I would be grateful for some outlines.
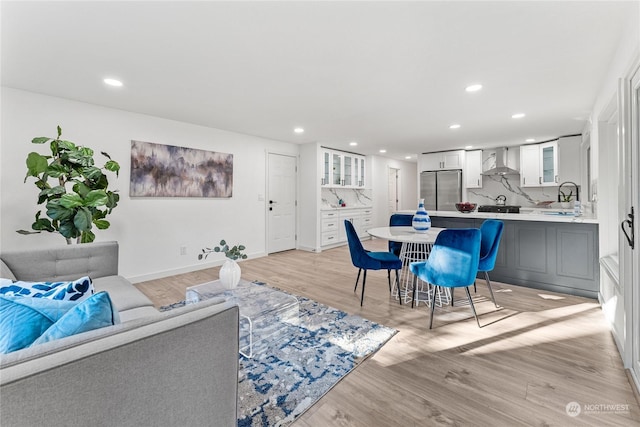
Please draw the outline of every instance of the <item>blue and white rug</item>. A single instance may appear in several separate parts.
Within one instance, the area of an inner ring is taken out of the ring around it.
[[[357,365],[364,358],[375,352],[398,331],[367,320],[359,316],[352,315],[303,297],[297,297],[299,301],[299,320],[297,325],[288,324],[250,359],[240,356],[238,404],[238,426],[286,426],[309,408]],[[181,306],[181,302],[159,309],[163,311]]]

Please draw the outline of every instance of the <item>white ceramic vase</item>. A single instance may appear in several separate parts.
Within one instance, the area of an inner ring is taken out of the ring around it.
[[[241,269],[236,260],[226,259],[219,272],[219,277],[220,281],[227,289],[231,289],[235,288],[238,284],[240,280],[241,274]]]
[[[416,232],[421,233],[426,233],[431,226],[431,220],[424,206],[424,199],[420,199],[419,202],[418,208],[415,214],[412,219],[412,225]]]
[[[573,208],[573,203],[571,202],[561,202],[561,205],[562,209],[569,209]]]

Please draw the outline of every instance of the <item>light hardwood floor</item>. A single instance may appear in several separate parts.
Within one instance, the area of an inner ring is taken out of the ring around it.
[[[398,333],[374,355],[364,361],[294,423],[295,427],[336,426],[569,426],[640,426],[640,409],[597,301],[494,282],[495,297],[503,308],[497,311],[490,300],[484,281],[478,281],[478,293],[473,296],[483,328],[476,327],[463,291],[456,292],[456,306],[436,309],[433,330],[428,329],[428,308],[423,305],[413,309],[390,298],[385,272],[369,272],[363,308],[359,304],[359,294],[352,293],[357,270],[351,265],[348,248],[344,246],[317,254],[301,251],[289,251],[242,262],[242,277],[247,280],[261,280],[286,291],[303,296],[397,329]],[[184,299],[185,287],[217,278],[218,267],[142,283],[136,285],[159,306]],[[576,417],[567,416],[566,407],[571,402],[580,403],[582,412]],[[374,250],[386,250],[386,241],[366,241],[364,246]],[[618,412],[605,405],[617,405]]]

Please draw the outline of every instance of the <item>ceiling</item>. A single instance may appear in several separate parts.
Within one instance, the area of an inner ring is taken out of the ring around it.
[[[296,143],[318,142],[330,147],[374,155],[386,148],[386,156],[399,159],[425,151],[520,145],[529,137],[541,141],[582,132],[630,14],[638,12],[638,2],[533,1],[323,2],[299,1],[277,2],[146,1],[130,2],[83,1],[61,2],[1,1],[1,79],[4,86],[277,140]],[[118,78],[125,84],[118,89],[104,85],[104,77]],[[473,83],[483,84],[483,90],[467,94],[465,87]],[[525,112],[525,118],[511,119],[511,114]],[[295,127],[305,128],[304,134],[293,133]],[[448,129],[454,122],[462,126],[457,130]]]

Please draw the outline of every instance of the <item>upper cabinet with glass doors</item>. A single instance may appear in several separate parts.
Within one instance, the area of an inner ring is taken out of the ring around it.
[[[520,167],[521,187],[527,187],[553,186],[558,185],[558,147],[557,140],[545,143],[521,146],[520,151],[521,158]]]
[[[365,157],[350,153],[333,150],[323,149],[321,157],[321,186],[327,187],[365,188]]]

